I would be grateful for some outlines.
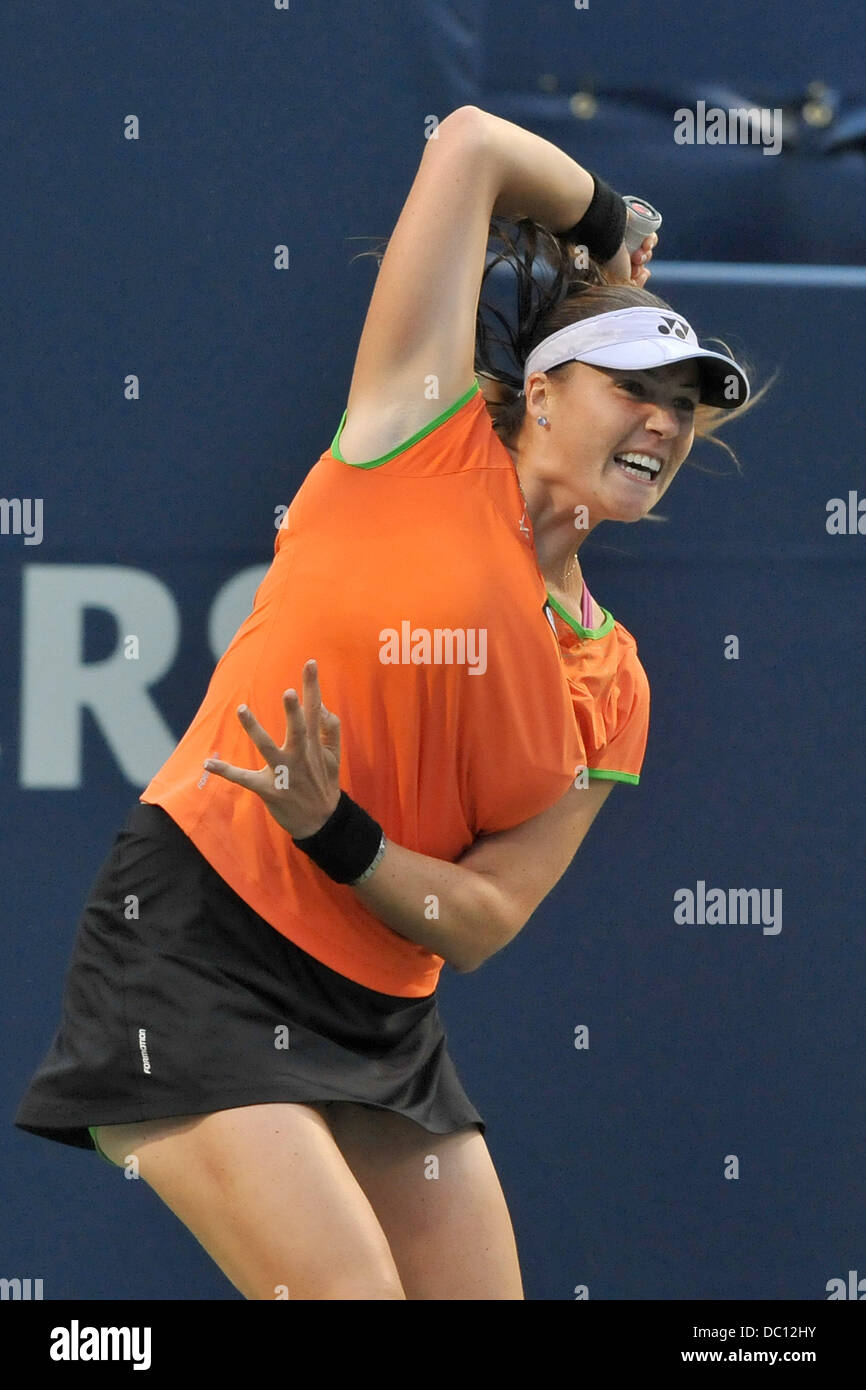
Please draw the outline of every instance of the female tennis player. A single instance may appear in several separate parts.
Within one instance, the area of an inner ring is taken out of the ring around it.
[[[640,521],[673,484],[697,433],[745,407],[749,381],[729,355],[703,349],[686,321],[645,289],[655,236],[632,255],[624,246],[627,206],[617,193],[549,142],[472,106],[449,114],[429,143],[379,270],[340,427],[292,501],[251,613],[219,662],[190,728],[132,809],[94,883],[79,926],[58,1031],[15,1116],[21,1129],[99,1152],[119,1168],[142,1176],[247,1299],[523,1299],[512,1220],[484,1138],[485,1122],[462,1088],[448,1051],[434,993],[442,965],[471,972],[514,938],[569,865],[616,781],[638,783],[648,728],[648,685],[632,636],[589,596],[577,559],[580,544],[601,521]],[[491,222],[516,221],[557,271],[533,307],[523,294],[514,342],[521,375],[493,365],[477,317]],[[577,246],[590,248],[590,271],[575,270]]]

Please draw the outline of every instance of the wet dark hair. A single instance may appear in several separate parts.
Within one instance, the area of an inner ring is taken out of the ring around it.
[[[601,313],[636,307],[649,307],[678,312],[658,295],[611,277],[592,258],[577,259],[573,248],[545,227],[527,218],[514,222],[495,216],[490,223],[487,262],[482,279],[477,319],[475,373],[499,385],[493,392],[485,392],[487,407],[498,435],[506,445],[514,443],[525,419],[526,403],[522,394],[524,365],[531,351],[549,335],[566,326]],[[706,439],[727,451],[740,471],[739,461],[728,445],[714,436],[719,427],[753,408],[775,381],[775,376],[744,404],[729,410],[698,403],[695,412],[695,438]],[[511,278],[509,311],[505,313],[494,307],[491,280],[501,265]],[[701,338],[702,346],[716,344],[729,356],[735,355],[722,340]],[[574,363],[567,362],[546,371],[549,376],[571,371]],[[755,372],[739,352],[737,357],[751,381]],[[503,332],[495,332],[490,321],[495,320]]]

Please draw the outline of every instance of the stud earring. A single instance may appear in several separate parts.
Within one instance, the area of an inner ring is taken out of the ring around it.
[[[540,426],[545,427],[549,425],[549,421],[547,417],[542,416],[537,418],[537,422]]]

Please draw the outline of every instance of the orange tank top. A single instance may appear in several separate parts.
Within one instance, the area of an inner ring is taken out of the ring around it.
[[[261,757],[240,726],[235,709],[244,702],[279,744],[286,728],[281,693],[291,686],[301,691],[304,661],[316,657],[323,702],[341,721],[341,787],[380,823],[388,839],[417,852],[454,862],[478,835],[512,827],[548,808],[565,792],[579,767],[589,765],[589,775],[637,782],[646,742],[649,691],[632,637],[605,611],[604,628],[585,630],[548,599],[513,462],[494,430],[477,383],[426,428],[383,458],[355,466],[341,460],[338,433],[298,489],[276,536],[273,561],[255,595],[254,607],[216,666],[202,703],[176,748],[139,797],[164,808],[231,888],[276,929],[327,966],[370,989],[411,998],[433,992],[444,960],[387,927],[359,902],[350,886],[334,883],[294,845],[256,795],[202,769],[210,755],[249,769],[261,767]]]

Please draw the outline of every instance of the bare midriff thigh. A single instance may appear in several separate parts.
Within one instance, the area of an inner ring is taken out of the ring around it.
[[[251,1105],[203,1115],[97,1127],[97,1139],[109,1159],[124,1167],[134,1158],[140,1175],[179,1218],[233,1284],[247,1299],[401,1299],[406,1298],[388,1242],[370,1203],[338,1147],[326,1119],[327,1107],[292,1103]]]

